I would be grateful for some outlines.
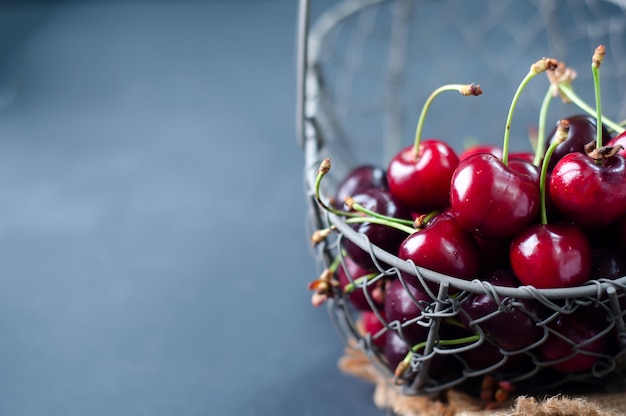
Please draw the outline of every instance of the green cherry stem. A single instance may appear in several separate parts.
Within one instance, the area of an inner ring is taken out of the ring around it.
[[[596,109],[591,107],[579,97],[570,86],[560,83],[558,85],[559,91],[565,95],[568,99],[582,110],[588,114],[592,116],[596,116]],[[626,127],[604,116],[603,117],[603,124],[605,125],[615,132],[619,134],[625,131]]]
[[[508,165],[508,159],[510,136],[510,130],[514,111],[522,92],[527,85],[535,76],[548,70],[553,70],[557,68],[559,62],[554,59],[544,58],[531,65],[530,69],[519,85],[512,100],[507,117],[504,136],[502,161],[504,165]]]
[[[557,130],[554,142],[549,146],[545,153],[545,156],[541,167],[540,180],[540,212],[541,224],[548,225],[546,202],[546,184],[549,161],[553,154],[557,146],[567,139],[569,130],[569,123],[566,119],[558,121]]]
[[[402,375],[410,366],[410,362],[413,355],[426,346],[427,342],[424,341],[417,344],[415,344],[398,365],[395,374],[398,377]],[[440,346],[455,346],[465,344],[469,344],[480,340],[480,334],[475,334],[469,336],[455,339],[447,340],[440,340],[436,343]]]
[[[344,221],[348,224],[365,223],[369,223],[382,225],[397,229],[405,232],[409,234],[412,234],[417,231],[415,228],[399,223],[395,219],[391,220],[382,218],[374,217],[365,217],[360,215],[358,216],[349,218]]]
[[[416,157],[419,155],[419,148],[421,141],[423,127],[426,115],[434,99],[443,92],[448,91],[457,91],[465,96],[477,96],[482,94],[482,90],[479,85],[471,84],[448,84],[440,87],[433,91],[426,101],[422,109],[418,121],[414,141],[414,153]]]
[[[368,216],[381,219],[383,220],[392,221],[409,226],[413,226],[414,222],[410,220],[408,220],[392,217],[387,216],[377,213],[366,208],[354,201],[351,197],[347,197],[345,201],[346,205],[350,208],[354,209],[356,211]]]
[[[605,48],[603,45],[599,45],[595,50],[592,59],[592,72],[594,85],[596,112],[596,120],[597,118],[596,126],[597,130],[596,135],[596,148],[598,149],[603,146],[602,137],[602,115],[601,96],[600,81],[599,70],[605,55]]]
[[[341,216],[349,217],[353,217],[362,216],[362,214],[358,212],[348,212],[336,209],[330,206],[324,202],[321,196],[320,192],[321,182],[325,175],[330,171],[331,167],[331,159],[326,157],[321,163],[318,169],[314,185],[315,198],[318,204],[325,210],[334,214]]]
[[[554,95],[554,91],[555,87],[551,84],[546,93],[542,102],[540,109],[537,136],[537,140],[533,162],[535,166],[539,167],[545,155],[546,126],[547,114]]]
[[[378,276],[380,274],[376,273],[369,273],[371,274],[364,275],[345,285],[343,289],[343,292],[347,294],[352,292],[361,286],[364,282],[369,281]]]

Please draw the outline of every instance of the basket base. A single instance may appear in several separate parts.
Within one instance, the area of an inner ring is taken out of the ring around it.
[[[392,381],[384,377],[374,366],[363,351],[350,343],[344,350],[344,355],[338,360],[338,368],[345,373],[365,380],[375,385],[373,401],[378,408],[392,410],[397,416],[611,416],[626,415],[626,391],[613,391],[609,393],[597,393],[567,396],[563,395],[536,397],[522,395],[511,397],[494,408],[489,408],[494,403],[487,403],[467,394],[451,388],[437,398],[422,396],[411,396],[402,394]]]

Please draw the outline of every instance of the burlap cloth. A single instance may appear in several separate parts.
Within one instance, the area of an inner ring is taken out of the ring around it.
[[[340,370],[348,374],[367,380],[375,385],[373,400],[376,406],[385,409],[390,409],[399,416],[583,416],[611,416],[626,415],[626,390],[608,393],[595,393],[584,395],[569,396],[565,395],[535,397],[524,395],[514,396],[494,409],[490,410],[485,409],[485,403],[474,397],[452,389],[446,392],[442,398],[438,399],[419,396],[409,396],[402,394],[392,382],[381,374],[368,359],[364,352],[352,345],[348,345],[338,363]]]

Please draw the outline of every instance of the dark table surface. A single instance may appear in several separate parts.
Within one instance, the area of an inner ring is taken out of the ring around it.
[[[270,1],[11,2],[0,8],[0,343],[0,415],[153,415],[385,415],[372,404],[372,386],[341,373],[335,366],[343,345],[324,310],[311,308],[305,283],[317,277],[304,226],[305,208],[302,180],[303,155],[295,140],[295,36],[297,5],[294,0]]]

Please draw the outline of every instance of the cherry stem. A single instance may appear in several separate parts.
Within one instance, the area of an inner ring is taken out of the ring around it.
[[[378,273],[372,273],[365,275],[361,276],[353,281],[349,283],[344,286],[343,291],[346,295],[352,292],[359,287],[360,287],[363,282],[369,281],[378,276]]]
[[[372,217],[395,222],[409,226],[413,226],[414,222],[409,220],[406,220],[398,218],[386,216],[370,210],[366,208],[354,201],[353,197],[347,197],[345,201],[346,205],[356,211],[369,216]]]
[[[426,115],[434,99],[441,93],[447,91],[457,91],[465,96],[471,96],[469,95],[477,96],[482,94],[482,90],[479,85],[471,84],[449,84],[440,87],[433,91],[426,101],[422,109],[418,120],[414,142],[414,151],[416,158],[419,154],[419,148],[421,140],[423,127]]]
[[[592,70],[594,85],[596,112],[596,120],[597,118],[596,126],[597,130],[596,137],[596,148],[600,149],[603,145],[602,136],[602,115],[601,100],[600,81],[599,70],[605,55],[605,48],[603,45],[599,45],[595,50],[592,59]]]
[[[529,71],[523,79],[518,87],[510,105],[509,111],[507,117],[504,136],[502,161],[504,165],[508,165],[508,159],[510,136],[510,132],[514,111],[522,92],[527,85],[535,76],[548,70],[553,70],[558,66],[558,62],[555,59],[543,58],[542,60],[538,61],[532,65]]]
[[[470,336],[449,340],[440,340],[436,343],[441,346],[453,346],[472,343],[480,340],[480,334],[475,334]],[[423,341],[413,346],[403,359],[400,365],[404,368],[408,368],[413,354],[418,352],[418,351],[426,346],[427,342]]]
[[[399,223],[395,220],[382,219],[384,218],[370,217],[358,216],[356,217],[352,217],[345,220],[345,223],[349,224],[364,223],[369,223],[382,225],[391,227],[407,233],[412,234],[417,231],[415,228],[407,226]]]
[[[595,117],[597,113],[595,109],[591,107],[579,97],[571,87],[567,85],[559,83],[558,85],[559,91],[565,95],[568,99],[582,110],[588,114]],[[626,127],[623,126],[610,119],[603,115],[603,124],[605,125],[615,132],[619,134],[626,131]]]
[[[540,166],[542,161],[545,156],[546,124],[547,116],[549,107],[552,101],[554,88],[551,84],[545,95],[540,108],[539,119],[538,124],[537,139],[534,157],[533,164],[538,167]]]
[[[540,179],[540,212],[541,224],[545,225],[548,224],[546,202],[546,184],[549,161],[557,147],[560,144],[567,138],[569,130],[569,122],[566,120],[559,120],[554,142],[549,146],[545,154],[541,168]]]
[[[330,158],[325,158],[321,163],[317,173],[314,186],[315,198],[317,202],[323,209],[336,215],[350,217],[361,216],[362,214],[358,212],[348,212],[336,209],[326,204],[323,200],[320,193],[321,182],[325,175],[330,171],[331,167],[331,162]]]

